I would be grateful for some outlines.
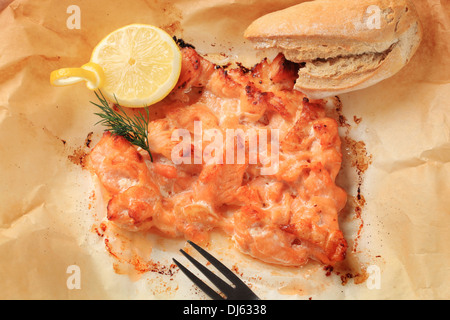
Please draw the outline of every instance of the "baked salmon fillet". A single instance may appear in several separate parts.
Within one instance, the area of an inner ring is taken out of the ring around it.
[[[181,75],[175,88],[166,98],[150,108],[148,140],[153,159],[122,137],[106,132],[90,154],[93,170],[109,196],[107,219],[122,228],[138,232],[156,232],[162,236],[186,238],[195,242],[206,243],[212,231],[222,231],[232,239],[240,251],[268,263],[290,266],[300,266],[312,259],[324,264],[331,264],[344,259],[347,245],[338,223],[338,214],[346,204],[347,194],[334,183],[342,162],[341,145],[337,122],[326,116],[325,100],[309,100],[300,92],[293,89],[298,73],[299,66],[286,60],[281,53],[271,61],[265,59],[252,68],[218,66],[199,55],[193,47],[183,47]]]

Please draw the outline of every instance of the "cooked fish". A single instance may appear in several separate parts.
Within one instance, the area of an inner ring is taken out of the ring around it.
[[[310,101],[300,92],[293,89],[299,66],[287,61],[281,53],[271,63],[266,59],[251,69],[217,66],[202,57],[191,47],[182,48],[183,60],[181,75],[176,86],[169,96],[151,108],[158,110],[158,116],[149,122],[149,145],[154,158],[153,163],[123,138],[106,133],[91,153],[93,168],[103,186],[110,194],[107,218],[118,225],[131,230],[156,232],[169,237],[183,237],[200,242],[208,241],[210,233],[217,229],[225,231],[234,241],[239,250],[265,262],[293,266],[302,265],[313,259],[325,264],[331,264],[344,259],[348,244],[339,228],[338,215],[346,204],[346,193],[334,183],[342,162],[341,145],[336,121],[326,116],[324,100]],[[266,138],[268,151],[278,149],[279,162],[274,174],[262,174],[264,166],[268,165],[260,154],[250,152],[252,140],[262,142],[261,128],[271,136],[277,129],[279,133],[279,145]],[[181,142],[173,138],[174,131],[182,129],[185,134],[186,149],[173,149]],[[217,163],[211,163],[202,158],[205,152],[213,150]],[[179,152],[186,157],[186,162],[174,163],[172,157]],[[225,141],[230,130],[243,133]],[[241,162],[236,163],[237,155],[243,149],[246,153]],[[212,131],[214,135],[216,141],[210,140]],[[213,141],[216,148],[209,148]],[[232,151],[232,157],[226,157]]]

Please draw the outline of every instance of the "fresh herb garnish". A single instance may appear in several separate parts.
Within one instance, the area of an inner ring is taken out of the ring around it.
[[[98,107],[102,110],[102,113],[94,113],[102,119],[95,124],[101,124],[107,127],[106,131],[108,131],[116,135],[122,136],[131,143],[139,147],[148,152],[151,160],[153,163],[153,158],[148,145],[148,128],[149,110],[146,106],[144,115],[141,111],[138,115],[132,117],[129,116],[120,105],[116,97],[116,101],[115,105],[119,111],[119,112],[112,108],[100,90],[99,91],[99,95],[96,91],[95,94],[100,102],[100,105],[91,101],[91,103]]]

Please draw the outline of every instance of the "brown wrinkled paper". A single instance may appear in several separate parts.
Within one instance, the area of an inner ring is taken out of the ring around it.
[[[238,61],[249,67],[266,56],[242,38],[243,32],[250,22],[264,14],[302,1],[233,1],[229,0],[209,1],[154,1],[80,0],[75,3],[80,9],[80,29],[71,29],[70,18],[75,11],[67,10],[76,2],[63,0],[1,0],[0,5],[0,258],[0,299],[206,299],[205,295],[197,289],[172,265],[172,256],[184,262],[177,251],[186,245],[184,239],[166,240],[154,235],[127,234],[104,223],[105,202],[96,182],[87,168],[87,153],[100,138],[103,128],[97,125],[96,107],[88,102],[96,100],[94,94],[83,84],[57,88],[49,85],[49,74],[56,68],[81,66],[89,60],[92,49],[109,32],[130,23],[143,23],[156,25],[194,45],[200,53],[221,63]],[[313,262],[301,268],[290,268],[268,265],[237,252],[229,240],[220,235],[213,236],[208,249],[241,276],[262,299],[450,299],[450,76],[450,2],[435,0],[416,0],[416,4],[424,27],[424,40],[411,62],[395,76],[367,89],[339,96],[343,105],[330,113],[339,121],[343,144],[344,163],[338,182],[349,194],[348,204],[341,216],[341,226],[350,245],[346,261],[330,269]]]

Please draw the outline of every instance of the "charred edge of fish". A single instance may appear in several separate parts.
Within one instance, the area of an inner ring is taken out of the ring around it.
[[[226,69],[231,66],[231,63],[228,63],[224,65],[220,65],[214,64],[214,69]]]
[[[191,44],[186,42],[182,39],[178,38],[175,36],[173,36],[173,39],[177,45],[181,48],[190,48],[195,49],[195,47]]]
[[[239,68],[244,74],[247,73],[251,72],[253,70],[250,68],[248,68],[243,65],[241,64],[243,63],[237,62],[236,64]]]
[[[245,87],[246,94],[249,100],[254,105],[260,104],[262,101],[267,102],[266,100],[269,94],[267,93],[269,92],[262,92],[250,84],[247,84]]]

